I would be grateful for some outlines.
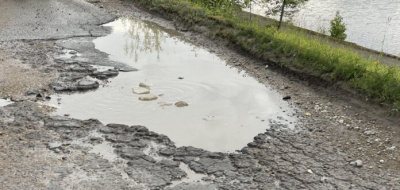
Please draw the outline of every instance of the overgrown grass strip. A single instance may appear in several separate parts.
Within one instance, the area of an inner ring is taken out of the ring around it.
[[[345,82],[367,96],[383,103],[387,103],[392,104],[392,111],[400,112],[400,67],[389,67],[383,64],[378,60],[366,59],[357,53],[343,45],[339,46],[332,46],[329,42],[319,38],[312,38],[310,35],[300,31],[292,30],[277,30],[272,26],[267,26],[260,24],[259,20],[251,20],[238,16],[239,7],[234,4],[235,0],[229,0],[225,1],[219,0],[132,0],[137,2],[151,10],[178,15],[181,20],[184,20],[186,25],[201,25],[206,26],[215,31],[215,35],[222,37],[239,46],[243,49],[257,57],[267,59],[266,55],[274,55],[286,58],[293,61],[286,62],[280,64],[290,64],[285,66],[299,69],[338,82]]]

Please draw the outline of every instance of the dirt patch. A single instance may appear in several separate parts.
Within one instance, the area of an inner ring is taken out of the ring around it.
[[[0,52],[0,56],[1,60],[0,65],[0,97],[12,97],[15,99],[21,99],[30,90],[42,89],[46,89],[49,85],[55,78],[55,74],[44,73],[25,64],[22,64],[20,60],[15,59]]]
[[[174,143],[166,136],[150,131],[145,126],[112,124],[104,125],[96,120],[78,120],[60,116],[47,116],[36,103],[20,102],[0,109],[1,136],[0,145],[2,149],[0,167],[3,173],[0,186],[9,189],[24,188],[45,189],[86,189],[90,188],[123,189],[179,189],[183,187],[199,189],[271,189],[275,188],[286,189],[382,189],[398,186],[398,176],[387,170],[370,169],[371,163],[364,161],[362,166],[354,166],[350,163],[354,160],[352,156],[341,151],[334,142],[321,138],[316,138],[315,133],[306,130],[298,132],[281,130],[277,125],[267,132],[254,137],[254,141],[250,143],[238,153],[225,153],[211,152],[193,147],[175,147]],[[191,182],[187,182],[188,172],[203,174],[203,178]]]

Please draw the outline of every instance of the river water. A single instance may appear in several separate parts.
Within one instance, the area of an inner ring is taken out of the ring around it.
[[[309,29],[318,32],[326,31],[329,35],[330,22],[335,16],[336,11],[339,11],[343,18],[347,26],[346,34],[348,35],[346,41],[350,41],[365,47],[399,56],[400,56],[400,0],[331,0],[309,0],[293,18],[293,23],[297,26]],[[266,9],[259,6],[254,6],[253,12],[260,15],[264,15]]]
[[[61,98],[56,114],[70,114],[72,118],[84,119],[95,118],[105,123],[119,123],[131,125],[143,125],[156,132],[166,135],[179,146],[193,146],[213,151],[231,152],[240,149],[253,140],[253,137],[269,128],[274,124],[283,124],[285,128],[292,129],[296,121],[293,117],[294,112],[277,92],[272,91],[243,71],[227,66],[225,62],[215,54],[182,39],[178,33],[167,30],[151,23],[146,23],[136,19],[128,19],[124,18],[105,25],[112,27],[113,31],[110,35],[94,40],[95,46],[99,50],[110,54],[110,59],[122,62],[139,69],[137,72],[121,73],[116,77],[103,84],[98,90],[90,92],[70,95],[58,95],[52,98],[51,103],[57,106],[57,100]],[[151,94],[160,95],[156,101],[138,101],[139,95],[132,93],[132,87],[138,87],[140,82],[151,84]],[[180,108],[172,105],[178,101],[186,101],[190,106]],[[172,102],[171,106],[164,105]]]

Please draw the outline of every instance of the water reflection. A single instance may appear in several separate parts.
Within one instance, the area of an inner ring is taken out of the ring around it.
[[[139,22],[135,19],[128,18],[124,18],[120,21],[126,29],[126,38],[125,36],[126,43],[124,49],[127,55],[133,58],[135,62],[137,62],[140,54],[145,52],[147,53],[151,53],[155,52],[157,56],[157,60],[160,60],[160,52],[163,50],[161,45],[166,39],[161,30],[153,25],[142,22]]]
[[[181,34],[174,30],[170,30],[159,26],[153,23],[143,21],[133,18],[122,18],[117,21],[105,25],[113,28],[113,33],[106,37],[111,40],[106,41],[98,39],[94,40],[97,49],[107,49],[112,59],[120,62],[129,63],[130,65],[140,69],[141,65],[136,64],[142,64],[150,61],[148,55],[151,55],[151,61],[161,62],[163,53],[169,55],[182,50],[176,50],[177,44],[182,43],[189,43],[186,41],[181,39]],[[197,52],[198,48],[197,46],[191,46],[191,53],[196,57],[198,56]]]

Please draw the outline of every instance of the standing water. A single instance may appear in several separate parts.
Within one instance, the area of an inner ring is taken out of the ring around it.
[[[301,7],[300,11],[294,15],[293,20],[294,25],[312,30],[318,32],[329,34],[330,22],[335,16],[336,11],[340,11],[340,13],[343,17],[347,28],[346,33],[348,36],[346,40],[374,50],[381,51],[395,55],[400,56],[400,0],[359,0],[355,1],[343,0],[309,0],[305,5]],[[265,16],[265,11],[266,9],[259,5],[254,5],[253,13]]]
[[[138,72],[122,73],[117,77],[112,79],[97,91],[70,95],[57,95],[62,99],[56,114],[68,114],[72,117],[80,119],[96,118],[105,123],[118,123],[130,125],[143,125],[156,132],[166,135],[179,146],[193,146],[212,151],[232,151],[242,148],[258,134],[263,132],[273,124],[281,124],[290,128],[294,125],[293,110],[289,109],[287,102],[283,101],[279,94],[268,89],[244,72],[237,69],[228,67],[222,59],[191,43],[180,39],[179,34],[164,29],[154,24],[144,22],[134,19],[121,19],[106,25],[112,27],[113,31],[110,35],[94,40],[97,49],[110,54],[110,59],[122,62],[139,69]],[[140,82],[151,84],[151,94],[160,95],[156,101],[139,101],[140,95],[132,94],[132,87],[138,87]],[[179,101],[186,101],[190,106],[178,108],[173,104]],[[53,98],[52,103],[56,104],[57,98]]]

